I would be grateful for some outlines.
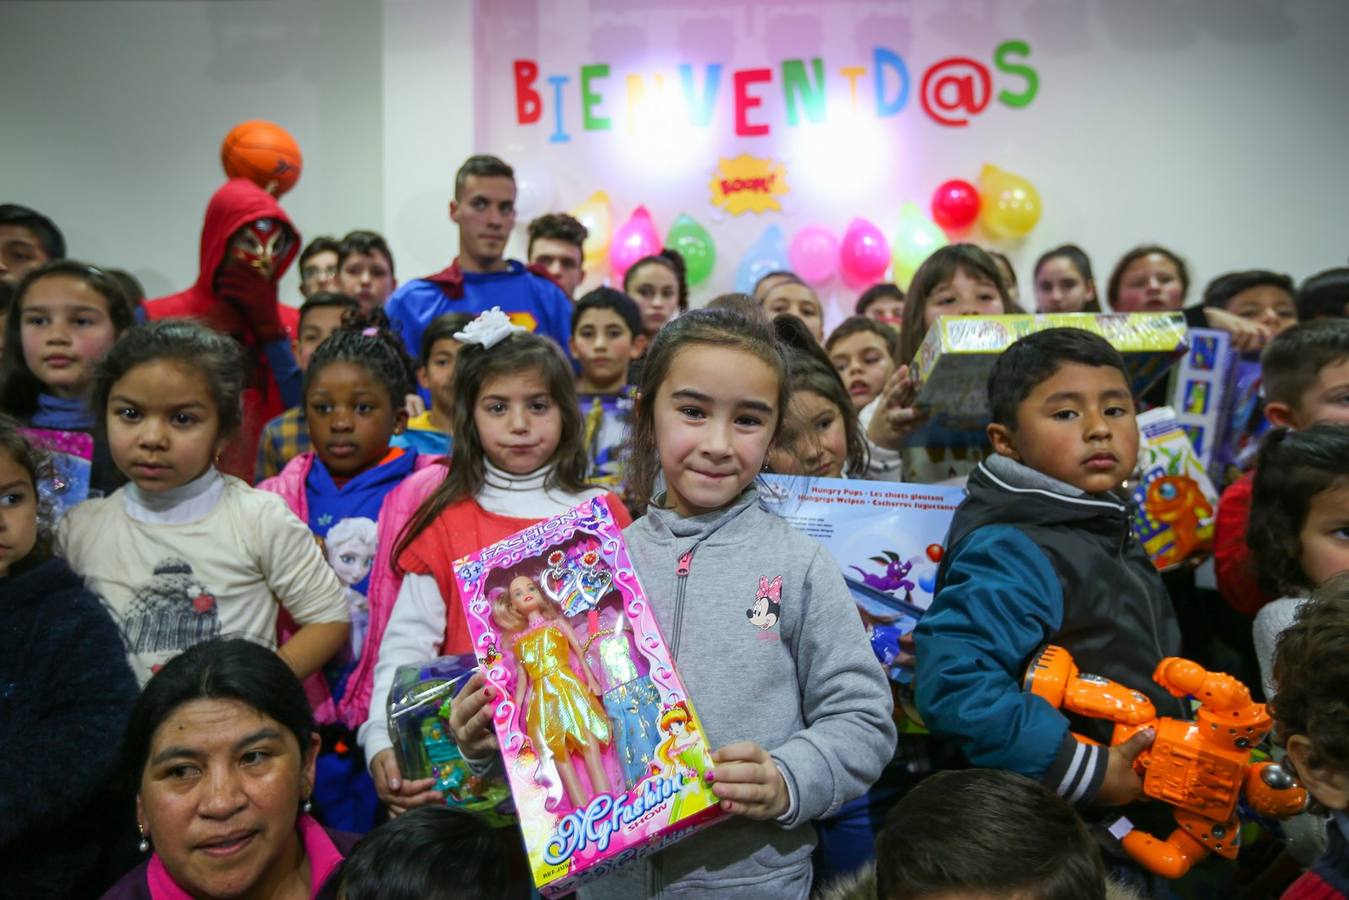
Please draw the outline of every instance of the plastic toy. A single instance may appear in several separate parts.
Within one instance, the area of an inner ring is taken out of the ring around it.
[[[391,737],[400,768],[410,779],[435,778],[435,789],[445,795],[447,805],[473,811],[497,827],[515,825],[516,817],[510,791],[503,778],[491,775],[475,776],[451,738],[448,726],[454,696],[476,667],[476,657],[470,655],[444,656],[419,665],[400,667],[396,673],[389,701],[389,724]]]
[[[494,694],[492,714],[535,885],[545,897],[557,896],[725,817],[704,776],[711,763],[706,739],[628,556],[620,531],[604,501],[596,498],[456,561],[453,565],[476,654]],[[455,789],[473,790],[466,781]]]
[[[1264,704],[1253,702],[1246,686],[1227,674],[1210,672],[1193,662],[1171,656],[1160,661],[1152,679],[1175,697],[1191,696],[1199,702],[1195,722],[1158,716],[1151,701],[1141,693],[1099,676],[1080,673],[1069,651],[1050,645],[1027,667],[1023,687],[1056,707],[1074,714],[1116,722],[1110,743],[1118,745],[1148,727],[1156,730],[1155,742],[1134,762],[1146,796],[1172,804],[1178,827],[1163,840],[1134,828],[1120,841],[1129,855],[1152,872],[1174,880],[1212,852],[1234,860],[1240,848],[1240,827],[1235,810],[1241,797],[1259,814],[1283,819],[1305,810],[1308,795],[1283,768],[1272,762],[1252,762],[1251,751],[1269,732],[1273,724]]]

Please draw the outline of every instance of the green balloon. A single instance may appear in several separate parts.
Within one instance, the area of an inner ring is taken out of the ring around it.
[[[685,261],[687,281],[692,286],[702,283],[709,277],[715,265],[716,255],[715,247],[711,234],[698,222],[687,214],[681,214],[674,222],[667,237],[666,245],[678,251]]]

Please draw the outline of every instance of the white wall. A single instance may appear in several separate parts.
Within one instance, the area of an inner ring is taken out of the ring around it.
[[[343,232],[356,227],[383,228],[385,210],[384,29],[382,5],[366,0],[110,2],[0,2],[4,49],[0,63],[0,199],[27,204],[51,216],[66,234],[70,254],[78,258],[130,270],[143,281],[151,297],[188,286],[196,277],[201,221],[208,198],[222,182],[219,143],[231,125],[251,117],[275,120],[296,136],[305,159],[300,184],[281,201],[304,236]],[[299,301],[295,268],[282,286],[283,300]]]
[[[1226,269],[1257,265],[1286,270],[1298,277],[1345,261],[1349,165],[1349,57],[1341,46],[1349,28],[1349,4],[1338,0],[1130,0],[965,0],[961,3],[767,3],[762,0],[722,0],[675,7],[651,0],[622,4],[581,0],[568,26],[585,34],[544,27],[533,50],[542,58],[564,38],[583,52],[593,26],[601,37],[640,28],[657,51],[676,41],[675,17],[747,27],[755,44],[726,49],[728,65],[808,54],[811,48],[774,45],[779,15],[818,17],[835,66],[866,59],[871,45],[889,44],[914,68],[995,37],[1023,36],[1033,44],[1042,93],[1028,110],[992,112],[959,133],[929,125],[912,103],[901,115],[907,180],[886,195],[859,200],[859,211],[878,219],[902,199],[922,199],[942,177],[973,177],[986,160],[1033,178],[1045,199],[1045,218],[1014,255],[1024,284],[1036,252],[1063,240],[1081,240],[1105,276],[1118,253],[1145,239],[1171,244],[1191,258],[1198,283]],[[305,175],[283,202],[305,236],[369,226],[388,234],[403,278],[438,270],[453,256],[456,238],[445,214],[455,167],[477,148],[527,160],[529,143],[475,148],[475,135],[497,105],[475,107],[473,55],[495,24],[474,19],[472,0],[232,0],[7,2],[0,2],[0,201],[24,202],[50,214],[66,232],[72,255],[135,272],[152,296],[183,287],[195,278],[201,212],[220,179],[218,144],[231,124],[247,118],[272,118],[293,132],[305,153]],[[652,195],[687,198],[655,211],[663,228],[684,205],[706,209],[706,171],[681,183],[650,179]],[[728,283],[749,236],[714,229],[721,253],[716,285]],[[587,172],[559,175],[558,206],[571,206],[598,187]],[[788,235],[815,215],[804,189],[780,221]],[[618,220],[645,197],[621,185],[614,197]],[[298,301],[293,273],[283,287],[283,298]],[[858,25],[842,21],[844,8],[862,10]],[[541,22],[558,13],[553,5],[538,4]]]

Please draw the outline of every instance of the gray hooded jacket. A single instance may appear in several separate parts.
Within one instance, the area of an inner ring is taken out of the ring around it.
[[[785,776],[794,805],[782,822],[763,822],[737,817],[718,824],[581,889],[584,900],[715,897],[805,900],[811,889],[810,856],[816,842],[811,820],[828,816],[869,788],[893,754],[896,739],[890,692],[837,565],[819,543],[759,506],[757,491],[751,486],[734,503],[716,512],[686,519],[656,505],[624,531],[632,559],[712,749],[739,741],[754,741],[767,749]]]

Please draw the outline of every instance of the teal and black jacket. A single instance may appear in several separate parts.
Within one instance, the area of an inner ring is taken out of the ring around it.
[[[1046,643],[1066,647],[1082,672],[1101,675],[1148,694],[1161,715],[1184,715],[1183,705],[1151,680],[1160,659],[1180,654],[1180,631],[1160,576],[1132,533],[1130,504],[1113,494],[1087,494],[1003,456],[984,460],[968,480],[968,496],[955,514],[947,540],[934,602],[917,627],[916,697],[921,715],[933,733],[954,742],[973,765],[1012,770],[1039,780],[1077,806],[1091,803],[1105,777],[1107,749],[1076,738],[1074,732],[1108,745],[1112,724],[1098,719],[1073,719],[1020,687],[1027,664]]]

